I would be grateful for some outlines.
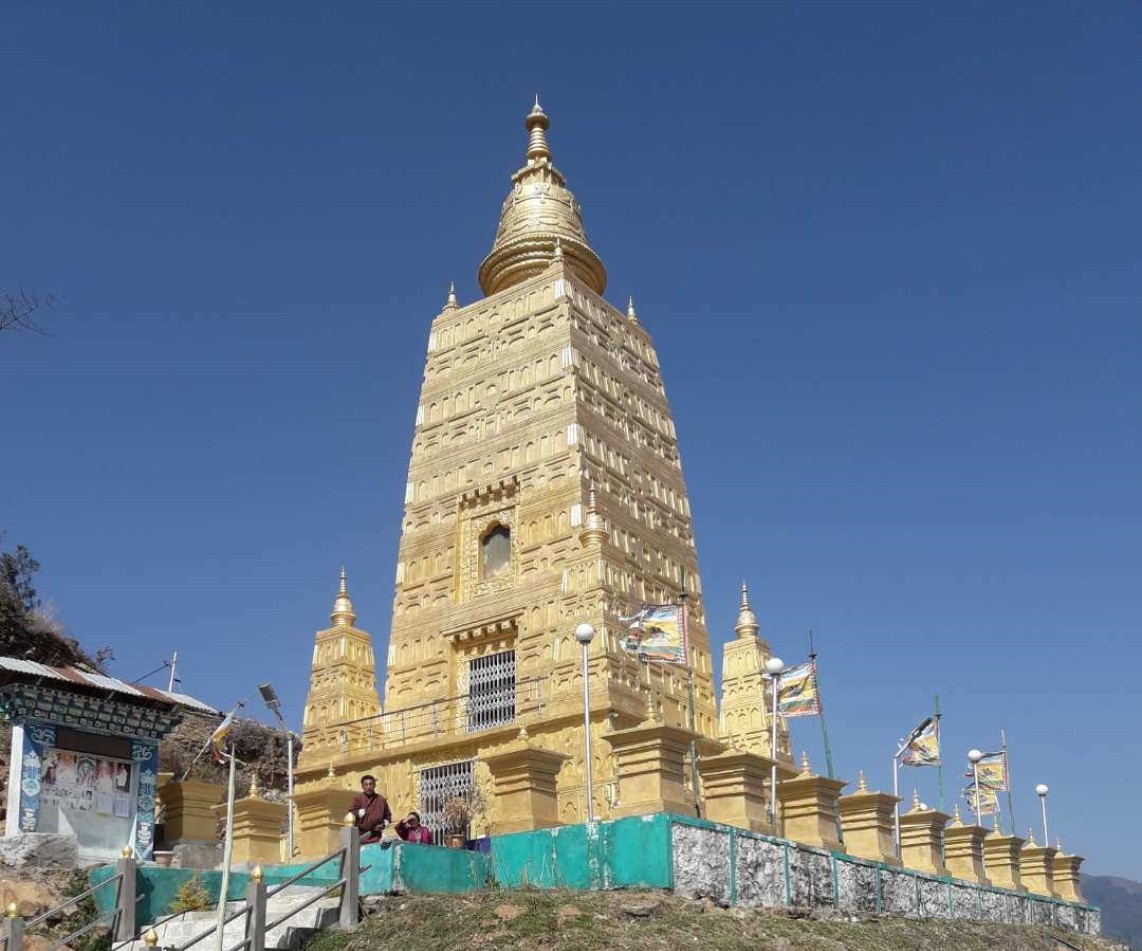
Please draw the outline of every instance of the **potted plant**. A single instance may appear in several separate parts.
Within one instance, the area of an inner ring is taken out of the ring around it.
[[[445,835],[445,844],[450,848],[463,848],[465,844],[468,830],[474,811],[472,801],[467,797],[460,795],[453,795],[444,802],[441,814]]]
[[[484,800],[479,789],[471,789],[466,795],[452,796],[444,800],[444,805],[441,811],[441,820],[444,825],[444,844],[451,848],[463,848],[468,838],[468,831],[475,817],[483,813]]]

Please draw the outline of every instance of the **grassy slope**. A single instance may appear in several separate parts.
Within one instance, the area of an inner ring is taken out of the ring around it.
[[[717,908],[710,904],[646,893],[522,892],[491,892],[476,896],[387,897],[354,935],[326,931],[314,939],[304,951],[449,951],[456,948],[489,951],[687,951],[690,947],[702,951],[998,951],[1065,951],[1048,930],[967,923],[876,918],[858,921],[797,919],[769,913]],[[1104,951],[1113,945],[1058,932],[1084,951]],[[649,915],[637,916],[624,909],[634,906],[655,907]]]

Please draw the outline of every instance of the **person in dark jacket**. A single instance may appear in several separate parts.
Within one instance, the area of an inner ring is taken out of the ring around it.
[[[376,778],[370,774],[361,778],[362,792],[353,798],[349,811],[354,815],[357,826],[361,833],[361,844],[367,844],[379,842],[386,825],[392,822],[391,810],[384,796],[376,791]]]

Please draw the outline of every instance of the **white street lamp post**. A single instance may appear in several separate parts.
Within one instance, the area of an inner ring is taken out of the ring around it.
[[[281,703],[271,683],[266,683],[259,686],[259,690],[266,705],[274,714],[287,738],[287,776],[289,807],[287,815],[287,847],[288,861],[292,862],[294,855],[294,734],[287,726],[280,712]]]
[[[778,741],[778,701],[780,689],[781,675],[785,668],[785,664],[780,658],[772,657],[765,664],[765,671],[771,680],[772,690],[771,754],[772,758],[770,792],[770,804],[769,815],[771,826],[776,834],[777,773]]]
[[[594,821],[593,802],[593,785],[590,722],[589,678],[589,648],[596,632],[591,624],[584,622],[576,626],[575,635],[576,639],[582,646],[583,705],[586,800],[586,816],[588,824]]]
[[[1047,813],[1046,798],[1050,788],[1045,784],[1040,784],[1035,787],[1036,794],[1040,797],[1041,805],[1044,846],[1049,846]]]
[[[977,826],[982,826],[982,821],[979,780],[978,771],[978,764],[984,755],[979,749],[973,749],[968,752],[968,758],[972,765],[974,789],[974,802]]]

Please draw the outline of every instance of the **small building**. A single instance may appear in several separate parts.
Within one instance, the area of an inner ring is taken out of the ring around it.
[[[5,836],[27,833],[63,833],[76,836],[80,861],[102,861],[117,858],[128,843],[139,859],[149,859],[153,852],[158,765],[158,742],[178,725],[186,709],[217,715],[217,711],[194,698],[70,667],[58,668],[11,657],[0,657],[0,707],[12,726]]]

